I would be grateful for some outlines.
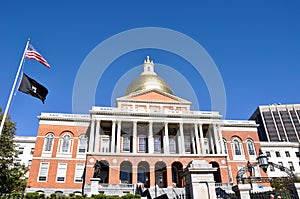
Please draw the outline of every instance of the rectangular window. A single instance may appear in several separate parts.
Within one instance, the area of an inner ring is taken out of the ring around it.
[[[190,136],[184,136],[184,142],[185,152],[186,152],[190,153],[191,151],[191,143]]]
[[[274,152],[276,153],[276,157],[281,157],[280,152],[278,151]]]
[[[28,160],[28,169],[30,169],[32,162],[32,160]]]
[[[139,137],[138,140],[139,144],[138,142],[138,151],[141,152],[146,152],[147,138],[145,137]]]
[[[176,153],[176,144],[175,137],[169,137],[169,149],[170,153]]]
[[[83,176],[84,168],[84,164],[76,164],[75,177],[74,181],[77,182],[83,182]]]
[[[289,166],[289,168],[291,171],[295,171],[294,167],[292,162],[288,162]]]
[[[85,135],[81,135],[83,136],[80,136],[79,141],[79,145],[78,149],[79,147],[78,152],[81,153],[85,153],[86,151],[87,141],[87,137]]]
[[[299,152],[295,152],[296,156],[296,157],[300,157],[300,153]]]
[[[19,155],[24,153],[24,147],[19,147]]]
[[[56,181],[59,182],[64,182],[66,177],[67,165],[67,163],[58,163],[57,176]]]
[[[100,144],[101,148],[101,152],[106,153],[108,153],[110,148],[109,144],[110,142],[109,137],[101,137],[101,143]]]
[[[45,162],[41,162],[43,163],[40,163],[40,168],[38,177],[38,181],[42,182],[47,181],[48,172],[49,168],[49,163]]]
[[[260,177],[259,166],[258,165],[254,165],[253,168],[253,175],[256,177]]]
[[[129,136],[125,136],[124,138],[123,136],[123,144],[122,151],[126,152],[130,152],[130,137]]]
[[[286,157],[290,157],[290,155],[289,151],[285,151]]]
[[[267,157],[271,157],[271,155],[269,151],[266,151],[266,155]]]
[[[155,137],[154,138],[154,151],[157,152],[161,152],[161,138],[157,136]]]
[[[21,163],[21,159],[16,159],[15,162],[16,164],[20,165]]]
[[[31,148],[30,155],[33,155],[34,153],[34,148]]]

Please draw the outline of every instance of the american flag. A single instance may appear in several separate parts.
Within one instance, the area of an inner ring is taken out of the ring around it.
[[[51,67],[48,62],[44,59],[40,53],[36,51],[36,49],[30,44],[29,44],[25,54],[26,58],[32,59],[37,61],[44,65],[48,68],[50,68]]]

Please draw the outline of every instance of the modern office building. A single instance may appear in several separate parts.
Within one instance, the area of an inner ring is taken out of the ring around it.
[[[300,104],[289,104],[285,105],[279,104],[274,104],[270,105],[259,106],[250,118],[250,120],[255,120],[258,125],[259,123],[258,131],[260,140],[263,141],[274,142],[272,141],[278,142],[282,141],[293,142],[300,142]]]
[[[94,168],[96,163],[100,163],[100,179],[98,192],[113,195],[122,195],[135,192],[137,187],[148,188],[153,196],[155,190],[159,194],[166,193],[170,196],[183,193],[184,180],[180,175],[186,166],[193,160],[205,160],[218,170],[213,174],[217,186],[230,189],[230,185],[236,183],[237,172],[246,165],[248,160],[254,164],[260,148],[260,144],[257,132],[257,125],[254,121],[232,120],[224,120],[218,112],[191,110],[191,102],[175,95],[167,82],[157,75],[154,70],[154,64],[148,57],[144,62],[142,74],[130,83],[125,92],[124,96],[116,99],[116,107],[107,107],[93,106],[87,115],[54,113],[42,113],[39,117],[39,125],[34,156],[27,186],[27,192],[37,191],[48,194],[56,192],[67,194],[73,192],[83,192],[89,194],[91,190],[91,178],[95,177]],[[256,164],[254,171],[255,176],[266,176]]]
[[[281,165],[289,169],[294,173],[300,173],[300,143],[299,145],[300,137],[300,122],[299,118],[300,114],[300,104],[273,104],[269,105],[259,106],[249,119],[251,120],[255,120],[258,125],[258,131],[259,137],[261,141],[261,148],[263,153],[268,157],[269,161],[279,165]],[[287,173],[283,172],[276,168],[269,166],[267,173],[268,172],[269,177],[278,177],[287,176]]]
[[[23,164],[30,169],[32,161],[32,158],[34,153],[36,137],[30,136],[15,136],[14,139],[15,148],[18,152],[18,157],[15,159],[16,163]],[[27,172],[25,177],[28,177],[29,173],[30,172]]]

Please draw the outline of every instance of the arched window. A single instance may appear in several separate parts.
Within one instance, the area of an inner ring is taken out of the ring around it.
[[[255,155],[255,149],[254,144],[252,140],[248,139],[247,142],[247,146],[249,155]]]
[[[234,139],[233,142],[233,151],[234,155],[243,155],[242,152],[242,144],[238,139]]]
[[[85,153],[87,148],[87,136],[85,135],[81,135],[79,138],[79,143],[78,152],[81,153]]]
[[[44,151],[46,151],[50,152],[52,149],[53,142],[54,138],[54,135],[52,133],[48,133],[50,134],[47,134],[45,138]]]
[[[222,139],[224,148],[224,153],[227,154],[228,154],[227,141],[224,139]]]
[[[67,134],[63,136],[61,152],[70,152],[70,135]]]

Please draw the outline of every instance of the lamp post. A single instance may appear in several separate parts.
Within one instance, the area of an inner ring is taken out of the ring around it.
[[[281,170],[282,171],[288,174],[289,178],[293,181],[295,181],[296,177],[294,173],[289,169],[285,167],[282,165],[281,165],[271,162],[268,161],[268,157],[262,153],[261,149],[259,152],[259,157],[258,155],[257,160],[259,164],[259,165],[263,170],[266,174],[268,166],[270,165]]]
[[[281,170],[282,171],[288,174],[289,178],[293,181],[295,181],[296,177],[294,173],[289,169],[283,166],[269,161],[267,156],[260,150],[259,149],[259,154],[257,158],[256,158],[258,163],[252,163],[252,164],[248,161],[246,166],[248,171],[250,174],[250,181],[251,183],[252,171],[254,167],[252,166],[258,164],[263,170],[266,174],[269,165],[270,165]],[[239,170],[236,178],[238,182],[244,182],[244,180],[243,176],[246,172],[246,170],[244,167]]]
[[[259,152],[259,156],[257,158],[258,163],[261,168],[262,168],[265,173],[267,172],[267,169],[269,164],[268,157],[262,153],[261,149]]]

